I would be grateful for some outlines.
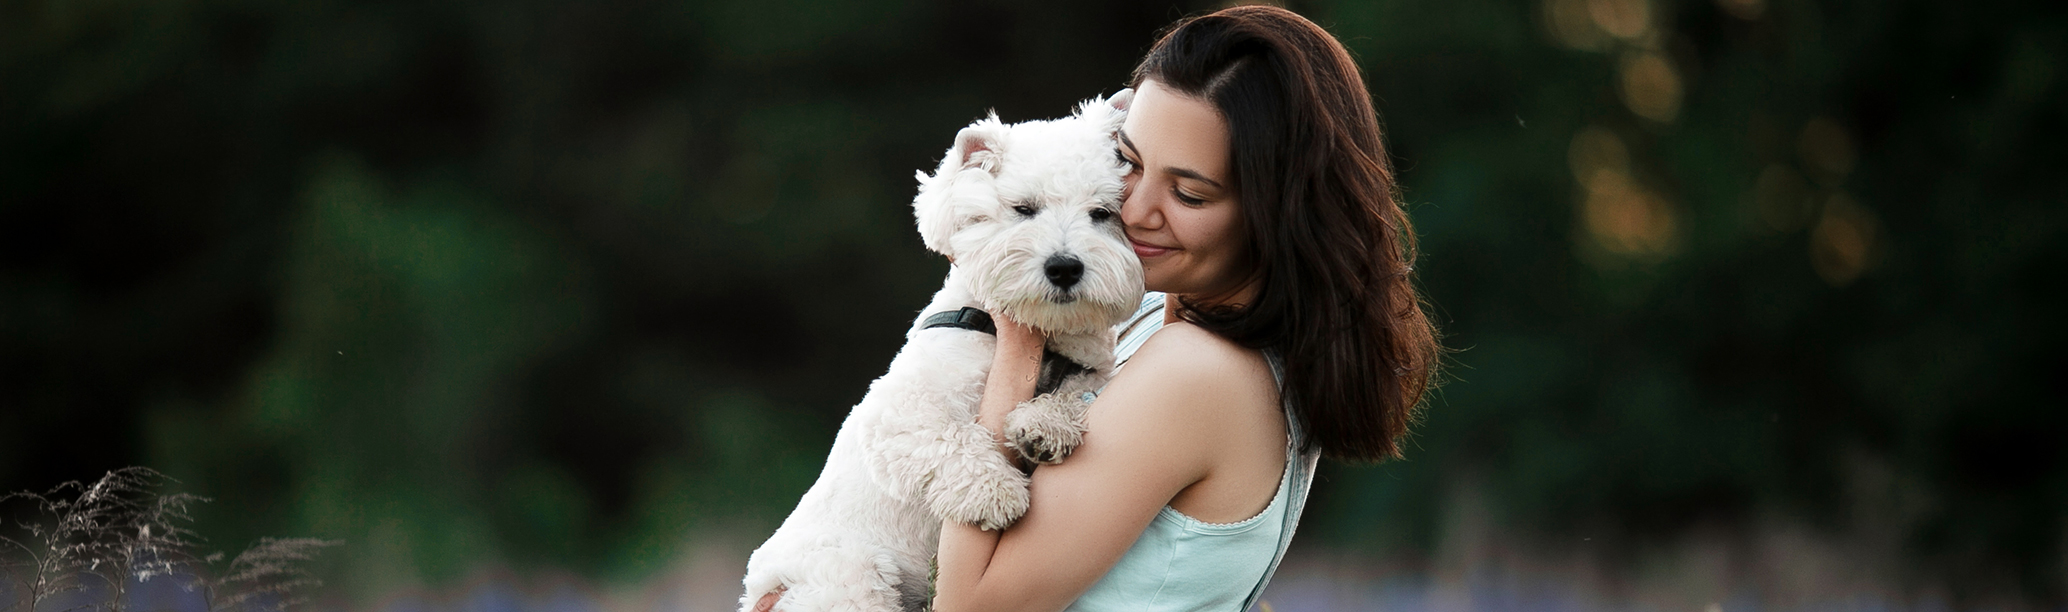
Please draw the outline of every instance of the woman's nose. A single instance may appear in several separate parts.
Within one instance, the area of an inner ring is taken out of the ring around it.
[[[1139,188],[1138,179],[1131,179],[1123,193],[1123,200],[1121,210],[1121,219],[1126,226],[1144,229],[1155,229],[1151,226],[1154,204],[1147,198],[1142,196],[1142,192]]]

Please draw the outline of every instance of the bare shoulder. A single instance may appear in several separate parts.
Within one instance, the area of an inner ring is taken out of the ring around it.
[[[1058,472],[1077,470],[1127,482],[1127,490],[1141,494],[1139,502],[1152,508],[1168,505],[1202,521],[1229,522],[1252,516],[1268,504],[1284,465],[1285,427],[1277,386],[1261,353],[1229,341],[1194,325],[1179,323],[1160,329],[1121,369],[1090,410],[1083,444]],[[1041,470],[1037,470],[1036,489],[1041,487]]]
[[[1260,410],[1275,413],[1277,389],[1267,364],[1260,352],[1244,347],[1190,323],[1174,323],[1160,330],[1139,349],[1116,377],[1109,389],[1139,400],[1129,403],[1152,411],[1168,413],[1177,412],[1193,419],[1226,417]]]
[[[1122,375],[1137,374],[1163,382],[1180,384],[1237,379],[1274,388],[1268,365],[1260,352],[1242,346],[1193,324],[1180,322],[1171,324],[1160,330],[1139,349],[1122,371]]]

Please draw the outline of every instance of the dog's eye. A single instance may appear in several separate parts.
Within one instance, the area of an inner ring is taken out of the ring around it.
[[[1111,211],[1105,208],[1096,208],[1091,210],[1089,214],[1091,219],[1096,222],[1102,222],[1110,219],[1113,215]]]
[[[1012,209],[1019,214],[1024,216],[1031,217],[1037,213],[1033,207],[1026,205],[1016,205]]]

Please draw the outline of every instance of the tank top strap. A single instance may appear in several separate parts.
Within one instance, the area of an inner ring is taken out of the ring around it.
[[[1117,368],[1124,365],[1139,348],[1146,342],[1148,338],[1163,327],[1163,312],[1165,305],[1165,294],[1158,292],[1149,292],[1145,296],[1137,311],[1124,322],[1114,328],[1116,335],[1115,355]]]
[[[1318,449],[1302,452],[1306,440],[1303,426],[1288,400],[1281,399],[1281,405],[1284,412],[1288,435],[1288,443],[1286,452],[1289,472],[1285,485],[1289,487],[1277,551],[1262,577],[1245,600],[1241,610],[1246,611],[1256,604],[1285,556],[1304,510],[1320,454]],[[1282,359],[1275,350],[1267,350],[1263,353],[1283,396],[1284,368]]]

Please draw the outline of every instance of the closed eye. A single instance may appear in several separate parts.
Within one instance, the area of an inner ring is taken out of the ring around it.
[[[1187,194],[1174,186],[1171,190],[1172,195],[1182,203],[1191,207],[1197,207],[1203,205],[1205,201],[1203,198],[1194,197]]]
[[[1139,167],[1133,160],[1129,159],[1121,149],[1115,148],[1115,154],[1117,159],[1127,170],[1130,174],[1137,170]]]

